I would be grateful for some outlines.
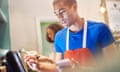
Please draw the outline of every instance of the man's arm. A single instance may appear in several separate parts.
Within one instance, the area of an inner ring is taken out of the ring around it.
[[[58,61],[62,59],[62,53],[56,53],[56,61]]]
[[[114,43],[111,44],[107,46],[108,47],[103,48],[103,56],[105,59],[112,58],[116,56],[116,51],[117,53],[116,48]]]

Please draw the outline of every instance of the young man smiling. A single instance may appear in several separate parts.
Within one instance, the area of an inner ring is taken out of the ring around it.
[[[63,57],[66,52],[66,47],[67,47],[69,47],[69,50],[76,50],[80,48],[83,48],[82,43],[83,45],[82,39],[83,41],[83,35],[85,22],[87,25],[87,30],[86,43],[86,47],[89,48],[90,52],[94,55],[95,58],[100,56],[109,57],[112,55],[114,55],[115,51],[114,43],[114,39],[111,32],[106,24],[105,24],[101,22],[90,21],[83,19],[85,18],[80,17],[80,16],[77,11],[78,6],[77,5],[77,1],[75,0],[53,0],[53,6],[55,15],[57,16],[61,23],[65,25],[68,28],[65,28],[57,33],[55,37],[55,41],[54,45],[55,43],[56,55],[56,60],[60,60],[64,58],[65,57]],[[69,35],[68,40],[67,37],[67,31],[69,27]],[[69,40],[68,42],[68,46],[67,45],[66,41]]]

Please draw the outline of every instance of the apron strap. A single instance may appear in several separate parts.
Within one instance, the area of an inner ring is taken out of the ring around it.
[[[87,35],[87,21],[85,19],[84,23],[84,27],[83,38],[83,46],[82,44],[83,48],[87,48],[86,47]]]
[[[83,38],[83,43],[82,47],[85,48],[86,48],[86,44],[87,36],[87,21],[85,19],[84,23],[84,27]],[[67,29],[66,42],[66,51],[70,50],[69,49],[69,28],[67,28]]]
[[[70,50],[69,49],[69,28],[67,28],[67,32],[66,39],[66,51]]]

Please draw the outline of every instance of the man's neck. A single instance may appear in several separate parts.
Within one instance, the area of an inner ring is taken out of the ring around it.
[[[84,24],[84,18],[79,18],[76,22],[69,27],[70,31],[74,32],[78,32],[79,31],[83,28]]]

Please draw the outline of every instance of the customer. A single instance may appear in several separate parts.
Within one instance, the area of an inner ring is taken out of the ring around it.
[[[51,43],[54,43],[54,38],[56,33],[64,28],[63,26],[57,23],[53,23],[49,25],[48,25],[47,29],[46,32],[47,30],[46,37],[47,41]]]
[[[46,30],[47,31],[46,34],[46,38],[49,43],[51,43],[51,47],[50,47],[52,50],[52,54],[51,52],[49,56],[54,60],[57,59],[54,57],[56,57],[55,53],[54,42],[55,35],[56,33],[64,28],[61,24],[55,23],[53,23],[49,25],[48,26]]]

